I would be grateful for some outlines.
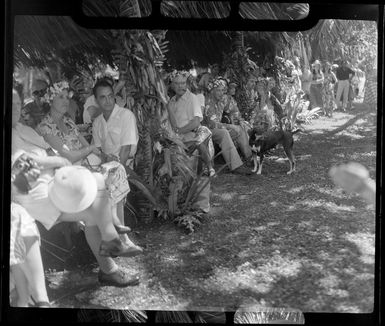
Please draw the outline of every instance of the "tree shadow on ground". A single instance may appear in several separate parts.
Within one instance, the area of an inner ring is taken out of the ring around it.
[[[116,309],[125,309],[174,310],[236,310],[240,305],[251,303],[266,307],[283,307],[297,309],[307,312],[371,312],[373,307],[374,275],[374,240],[375,226],[374,211],[355,195],[348,195],[333,185],[328,175],[330,167],[353,159],[369,167],[372,178],[375,174],[376,127],[372,124],[375,118],[368,113],[347,124],[337,132],[324,134],[312,133],[309,125],[307,133],[296,136],[295,151],[298,165],[297,172],[287,176],[288,162],[284,158],[282,149],[278,149],[272,157],[266,159],[262,175],[238,176],[227,174],[220,175],[212,184],[212,215],[196,233],[186,236],[173,225],[162,222],[138,226],[139,235],[132,237],[135,242],[146,247],[145,255],[130,259],[119,259],[119,264],[133,272],[141,272],[142,283],[136,287],[121,289],[102,287],[84,295],[91,305],[101,305]],[[328,121],[320,119],[317,128]]]

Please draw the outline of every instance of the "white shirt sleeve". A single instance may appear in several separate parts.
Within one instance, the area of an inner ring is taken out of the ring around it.
[[[132,145],[137,145],[139,138],[137,126],[136,119],[135,115],[128,109],[124,109],[121,116],[121,122],[124,127],[125,128],[122,128],[121,138],[120,136],[121,142],[121,146]]]
[[[96,147],[101,147],[102,144],[100,134],[100,128],[102,127],[100,123],[98,118],[97,118],[93,121],[92,128],[92,135],[93,141]]]
[[[199,117],[201,122],[203,119],[203,118],[201,106],[201,102],[195,94],[192,94],[191,101],[192,116],[195,117]]]

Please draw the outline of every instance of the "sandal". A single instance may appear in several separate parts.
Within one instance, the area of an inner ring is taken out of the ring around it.
[[[30,298],[32,302],[33,303],[29,303],[29,307],[46,308],[50,308],[51,306],[51,304],[49,302],[45,301],[36,301],[31,294]]]
[[[114,225],[115,228],[118,234],[124,234],[128,233],[132,231],[130,227],[122,225]]]
[[[143,249],[140,247],[132,243],[133,244],[127,244],[123,242],[118,238],[108,241],[102,241],[100,246],[99,253],[100,256],[103,256],[116,258],[117,256],[128,257],[133,257],[139,255],[143,253]]]
[[[51,306],[51,304],[49,302],[45,301],[39,301],[38,303],[37,301],[34,307],[43,308],[50,308]]]

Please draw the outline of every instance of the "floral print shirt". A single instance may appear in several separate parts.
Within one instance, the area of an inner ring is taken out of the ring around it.
[[[237,121],[238,122],[239,122],[240,116],[240,114],[238,106],[233,96],[229,95],[225,95],[223,101],[224,107],[224,111],[222,112],[226,112],[229,116],[231,120],[235,125]]]
[[[68,134],[63,133],[58,127],[55,122],[54,122],[50,113],[48,113],[45,117],[40,123],[37,127],[37,130],[42,136],[47,135],[51,135],[58,136],[62,140],[63,144],[67,146],[69,150],[80,150],[83,146],[79,139],[80,134],[78,129],[75,123],[71,118],[67,116],[63,116],[63,121],[68,129]]]
[[[204,112],[204,124],[206,125],[211,129],[215,128],[215,125],[220,124],[221,124],[222,115],[224,110],[225,106],[223,101],[215,101],[212,97],[208,97],[207,99],[206,97],[206,102]]]

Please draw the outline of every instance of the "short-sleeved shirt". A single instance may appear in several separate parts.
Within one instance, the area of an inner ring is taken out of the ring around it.
[[[174,114],[176,120],[177,128],[181,128],[187,125],[194,117],[198,117],[201,122],[203,118],[201,104],[197,96],[187,89],[183,96],[182,96],[177,99],[176,96],[172,97],[169,103],[169,108]]]
[[[355,74],[353,70],[347,67],[339,67],[336,71],[336,76],[338,80],[348,80],[350,74],[354,75]]]
[[[223,100],[218,102],[214,100],[211,96],[210,96],[206,98],[205,113],[207,119],[214,122],[219,123],[221,122],[223,112],[225,107],[225,103]]]
[[[99,115],[93,122],[92,132],[94,143],[97,147],[101,147],[104,153],[119,156],[120,151],[122,146],[131,145],[137,145],[139,138],[135,115],[128,109],[122,108],[115,104],[112,112],[107,122],[103,114]]]

